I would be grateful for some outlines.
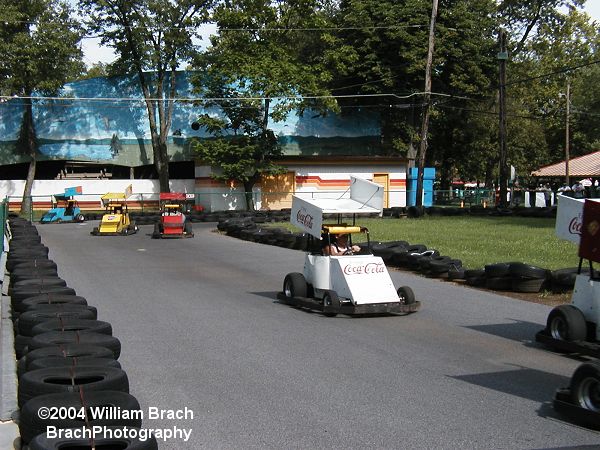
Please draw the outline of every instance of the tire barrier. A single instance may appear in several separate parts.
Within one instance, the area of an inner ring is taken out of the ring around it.
[[[557,293],[573,290],[577,269],[571,268],[551,271],[521,262],[502,262],[487,265],[480,269],[470,269],[464,268],[461,260],[444,255],[434,249],[429,249],[423,244],[411,244],[405,240],[383,242],[371,242],[371,252],[376,256],[380,256],[387,266],[414,271],[430,277],[462,282],[470,286],[497,291],[508,291],[526,293],[535,293],[547,290]],[[291,232],[287,229],[261,225],[276,218],[285,221],[289,221],[289,213],[258,212],[245,214],[231,212],[218,214],[217,230],[232,237],[259,243],[312,252],[320,251],[317,242],[314,248],[308,248],[309,240],[307,234]],[[447,215],[474,214],[506,215],[506,211],[473,207],[469,208],[455,208],[433,207],[425,210],[427,214]],[[556,207],[551,208],[525,208],[509,210],[510,214],[519,215],[530,215],[536,217],[556,217]],[[409,212],[402,208],[384,209],[383,218],[406,216]],[[365,252],[367,243],[358,243]]]
[[[67,344],[60,346],[45,347],[27,352],[23,357],[19,359],[17,366],[17,373],[19,378],[25,372],[29,370],[29,368],[37,359],[56,358],[114,358],[114,354],[109,348],[85,344]]]
[[[29,371],[23,374],[19,380],[18,389],[18,404],[20,408],[29,400],[40,395],[55,393],[79,392],[84,389],[86,392],[95,391],[115,390],[129,393],[129,383],[126,373],[121,369],[110,367],[94,366],[96,367],[51,367]]]
[[[35,227],[27,220],[9,216],[7,231],[10,238],[5,268],[9,279],[7,292],[10,296],[11,311],[15,332],[15,353],[18,359],[17,365],[19,418],[18,423],[22,444],[30,450],[74,448],[158,449],[155,437],[141,434],[142,416],[126,415],[91,417],[90,408],[119,408],[123,410],[141,412],[139,402],[129,394],[129,379],[118,361],[122,344],[112,333],[111,323],[98,320],[98,310],[67,285],[67,281],[59,276],[56,263],[49,258],[49,249],[43,245]],[[64,430],[89,431],[98,426],[109,431],[108,435],[89,437],[76,435],[57,438],[46,434],[49,426]],[[39,410],[55,407],[82,411],[83,417],[40,417]],[[124,430],[135,432],[125,435]],[[150,215],[144,220],[153,220]]]
[[[87,302],[84,297],[73,295],[64,295],[48,293],[37,296],[27,298],[18,303],[19,308],[18,309],[13,305],[13,309],[20,313],[24,312],[39,305],[76,305],[87,306]]]

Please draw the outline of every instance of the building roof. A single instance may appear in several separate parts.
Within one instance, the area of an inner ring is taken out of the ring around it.
[[[600,151],[595,151],[595,152],[575,158],[569,159],[569,176],[576,177],[600,177]],[[532,172],[532,176],[539,177],[565,177],[565,160],[558,163],[542,167],[537,170]]]

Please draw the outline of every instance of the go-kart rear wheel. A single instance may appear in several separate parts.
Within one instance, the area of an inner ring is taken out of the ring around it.
[[[184,224],[184,233],[189,236],[193,236],[192,224],[190,221],[186,220],[186,221]]]
[[[547,321],[547,330],[553,339],[570,342],[575,341],[585,340],[587,333],[587,327],[584,315],[578,308],[573,305],[559,305],[552,310],[549,315]]]
[[[401,304],[406,305],[414,304],[416,302],[416,298],[411,288],[407,286],[403,286],[399,288],[398,287],[397,293]]]
[[[75,216],[75,221],[80,222],[85,222],[85,216],[83,214],[79,214]]]
[[[570,387],[571,396],[573,403],[583,408],[596,412],[600,412],[600,363],[596,362],[584,363],[577,368],[571,380]]]
[[[285,296],[288,301],[293,301],[294,297],[307,297],[307,283],[303,274],[301,273],[291,273],[285,276],[283,287],[283,291]]]
[[[323,299],[324,315],[328,317],[333,317],[337,316],[341,304],[338,296],[335,291],[329,290],[324,295]]]
[[[161,231],[160,228],[160,224],[155,222],[152,237],[153,238],[155,239],[160,238]]]

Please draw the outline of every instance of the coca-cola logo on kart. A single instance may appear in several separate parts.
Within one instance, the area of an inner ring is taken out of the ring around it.
[[[361,275],[381,273],[385,273],[385,266],[383,262],[378,263],[374,262],[363,264],[348,264],[342,268],[345,275]]]
[[[297,222],[302,224],[306,227],[310,229],[314,228],[313,227],[313,216],[307,213],[305,208],[303,206],[297,213]]]
[[[577,216],[572,218],[570,222],[569,223],[569,228],[568,226],[569,232],[570,234],[581,235],[582,227],[583,226],[582,221],[582,215],[580,214]]]

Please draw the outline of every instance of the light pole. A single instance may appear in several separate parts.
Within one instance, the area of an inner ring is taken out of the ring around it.
[[[570,118],[570,83],[571,82],[567,81],[566,102],[566,112],[565,135],[565,182],[567,186],[570,186],[569,166],[570,152],[569,126]]]

